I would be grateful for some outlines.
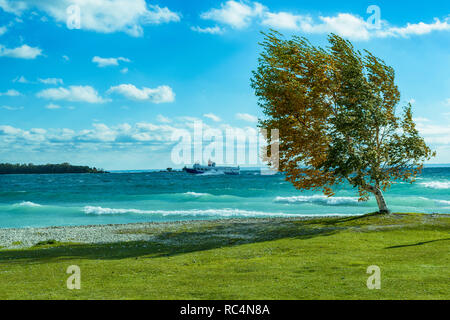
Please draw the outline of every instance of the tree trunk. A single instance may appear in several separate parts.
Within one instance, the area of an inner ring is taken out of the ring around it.
[[[379,213],[382,214],[386,214],[390,213],[390,210],[389,210],[385,200],[384,197],[382,190],[378,187],[369,186],[368,188],[368,192],[369,191],[375,195],[379,209]]]

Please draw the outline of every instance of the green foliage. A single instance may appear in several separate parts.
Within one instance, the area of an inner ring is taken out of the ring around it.
[[[107,173],[103,169],[91,168],[87,166],[74,166],[67,163],[57,164],[35,165],[31,163],[29,164],[16,164],[0,163],[0,174],[53,174],[76,173]]]
[[[306,38],[297,37],[287,40],[275,30],[265,35],[258,68],[254,73],[252,84],[266,118],[260,121],[260,126],[265,129],[280,129],[280,170],[286,173],[287,178],[298,189],[322,190],[325,194],[331,196],[336,185],[346,181],[359,190],[361,200],[367,200],[369,191],[376,196],[381,210],[386,208],[382,192],[397,180],[412,182],[423,166],[423,162],[435,155],[426,144],[415,127],[412,117],[411,105],[405,106],[402,114],[398,114],[396,109],[400,100],[400,93],[395,83],[395,70],[367,51],[357,51],[350,42],[332,34],[328,38],[330,46],[325,49],[311,45]],[[269,152],[272,143],[269,138]]]

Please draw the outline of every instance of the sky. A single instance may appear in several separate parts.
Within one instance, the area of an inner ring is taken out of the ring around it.
[[[276,29],[288,37],[294,35],[305,36],[315,45],[326,46],[327,33],[335,33],[351,40],[358,49],[366,49],[383,59],[396,70],[396,78],[402,97],[400,105],[411,103],[419,130],[438,155],[430,163],[450,163],[450,2],[437,0],[421,1],[304,1],[266,0],[256,1],[176,0],[156,1],[134,0],[0,0],[0,162],[45,164],[67,162],[98,167],[109,170],[128,169],[149,169],[184,166],[173,159],[174,149],[179,144],[180,132],[193,132],[194,123],[204,130],[254,130],[262,114],[250,85],[250,79],[260,53],[261,31]]]

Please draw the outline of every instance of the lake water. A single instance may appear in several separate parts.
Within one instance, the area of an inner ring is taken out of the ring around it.
[[[280,174],[269,176],[260,175],[259,171],[242,171],[240,176],[214,175],[191,175],[182,172],[170,173],[160,172],[93,174],[35,175],[0,175],[0,228],[10,228],[105,224],[172,221],[181,220],[251,217],[273,217],[363,214],[376,211],[377,207],[374,199],[363,203],[358,202],[357,191],[347,186],[340,187],[335,197],[328,198],[319,193],[298,191]],[[396,212],[450,213],[450,168],[426,168],[414,184],[399,183],[393,186],[385,195],[390,209]]]

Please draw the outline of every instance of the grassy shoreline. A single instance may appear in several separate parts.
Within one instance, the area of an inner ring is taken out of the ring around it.
[[[0,249],[0,299],[446,299],[450,298],[448,280],[450,276],[450,262],[448,252],[450,241],[450,215],[393,214],[384,216],[369,215],[348,217],[252,219],[238,220],[198,221],[185,223],[148,224],[138,228],[134,225],[123,225],[113,231],[119,235],[141,236],[141,240],[110,243],[77,244],[45,241],[28,249]],[[370,265],[378,265],[381,270],[381,290],[369,290],[365,284],[369,275],[365,272]],[[81,270],[81,290],[68,290],[66,268],[71,265],[78,265]]]

